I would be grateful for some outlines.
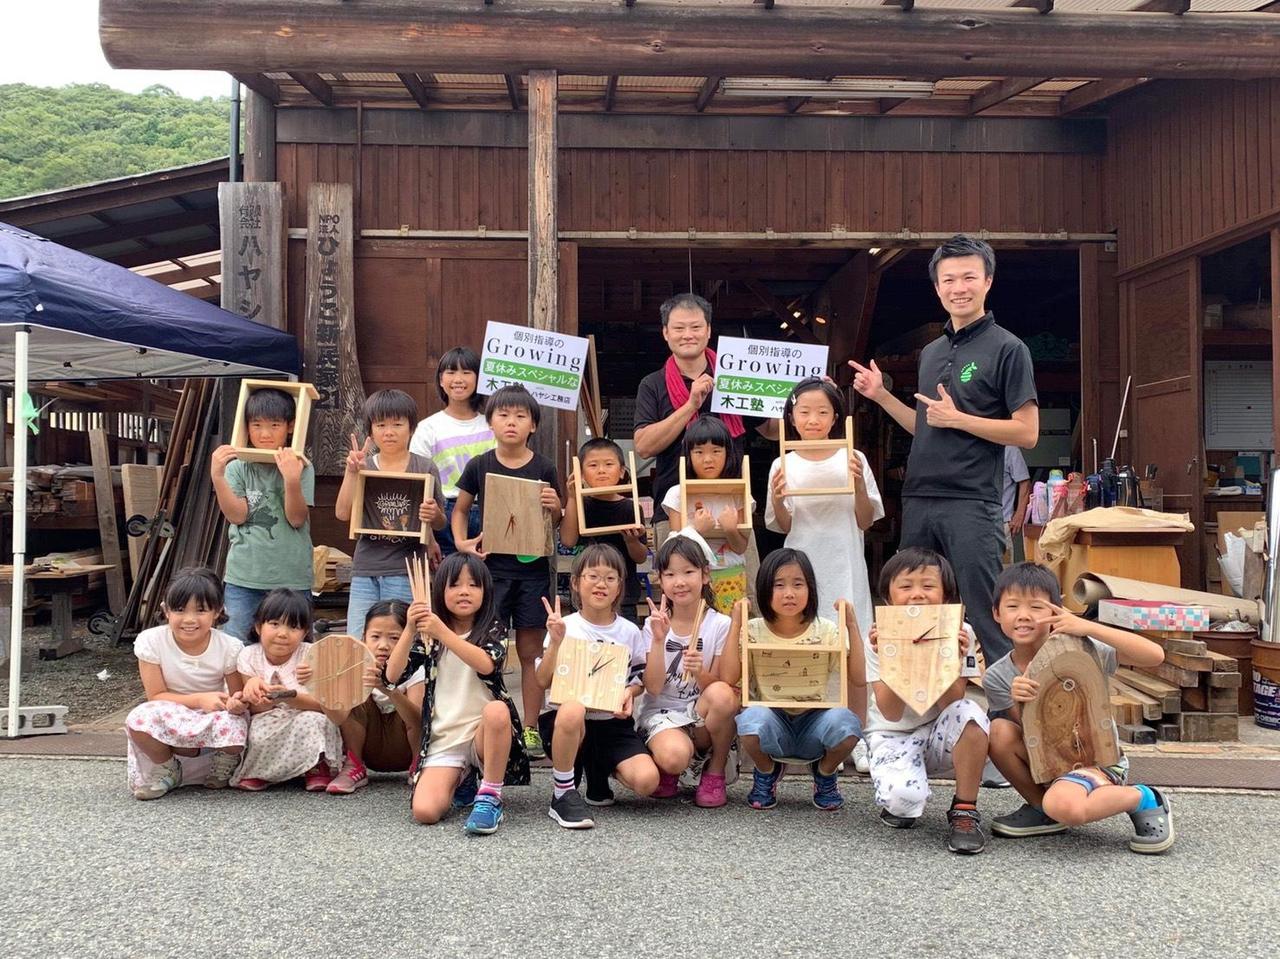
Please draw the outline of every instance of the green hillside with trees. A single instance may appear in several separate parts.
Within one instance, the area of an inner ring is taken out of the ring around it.
[[[229,97],[190,100],[161,85],[152,86],[137,94],[122,92],[103,84],[68,85],[57,89],[9,83],[0,87],[0,199],[24,195],[198,162],[228,154]]]

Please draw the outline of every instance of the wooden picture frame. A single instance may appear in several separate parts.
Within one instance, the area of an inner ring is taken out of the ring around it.
[[[306,690],[327,709],[351,711],[367,699],[373,687],[365,685],[364,674],[367,667],[377,663],[373,655],[356,637],[345,634],[329,634],[309,646],[304,654],[304,661],[312,668],[312,678],[306,685]]]
[[[483,540],[482,547],[485,552],[507,555],[544,557],[552,554],[552,539],[549,518],[540,501],[541,490],[547,485],[541,481],[488,473],[485,480],[482,515]]]
[[[1116,725],[1112,714],[1110,689],[1099,662],[1088,641],[1074,636],[1058,635],[1048,639],[1029,665],[1025,676],[1041,684],[1037,698],[1022,706],[1023,739],[1027,749],[1033,781],[1043,784],[1077,768],[1115,765],[1120,759]]]
[[[620,532],[644,525],[640,504],[634,451],[627,451],[627,469],[630,483],[608,487],[584,487],[580,457],[573,456],[571,462],[572,473],[575,480],[575,498],[579,524],[579,534],[585,536],[594,536]],[[623,494],[630,497],[634,514],[634,523],[622,525],[611,525],[596,527],[586,526],[584,498],[597,498],[615,494]]]
[[[960,677],[963,661],[958,643],[964,624],[964,607],[960,603],[934,606],[880,606],[875,609],[880,679],[915,713],[924,715]]]
[[[249,395],[259,389],[274,389],[293,396],[295,403],[294,425],[289,447],[301,458],[308,462],[305,456],[306,440],[313,403],[319,399],[319,391],[310,383],[252,379],[243,379],[241,384],[230,443],[236,452],[237,458],[245,462],[274,463],[275,451],[255,448],[250,444],[245,413]]]
[[[561,705],[567,702],[577,702],[588,708],[616,712],[621,709],[625,694],[630,664],[630,649],[624,645],[570,637],[566,637],[560,644],[553,678],[548,697],[552,704]]]
[[[419,519],[417,506],[433,497],[433,476],[426,473],[398,472],[361,469],[355,476],[349,526],[349,539],[356,539],[361,535],[374,535],[417,539],[421,545],[428,545],[432,532],[430,525]],[[402,530],[376,525],[381,516],[369,508],[368,497],[379,493],[370,487],[384,487],[384,493],[402,490],[409,498],[408,524]]]
[[[757,706],[800,710],[848,707],[848,661],[850,639],[842,602],[839,614],[838,632],[834,644],[800,644],[793,642],[750,643],[746,617],[742,621],[739,638],[741,665],[742,707]],[[826,697],[833,678],[838,679],[838,694],[836,698]],[[800,698],[810,690],[823,690],[817,699]],[[753,693],[753,684],[759,689],[769,691],[770,697]]]
[[[845,449],[848,458],[853,458],[855,449],[853,418],[850,414],[845,421],[845,435],[843,439],[809,440],[790,440],[786,438],[786,423],[780,423],[779,436],[779,454],[780,466],[785,472],[786,456],[787,452],[801,449],[818,450]],[[848,474],[846,465],[847,486],[843,487],[817,488],[786,488],[783,496],[852,495],[856,490],[854,478]]]
[[[750,473],[749,456],[743,455],[742,460],[741,478],[700,479],[688,477],[686,458],[682,455],[679,460],[679,478],[680,498],[679,513],[682,529],[690,525],[692,516],[689,506],[690,499],[696,500],[697,495],[728,495],[741,498],[740,510],[742,518],[737,527],[738,531],[749,532],[753,529],[753,505],[750,488]]]

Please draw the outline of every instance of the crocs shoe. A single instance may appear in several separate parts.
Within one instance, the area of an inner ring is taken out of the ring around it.
[[[326,790],[329,794],[337,794],[346,795],[351,794],[369,784],[369,779],[366,768],[362,762],[354,757],[351,753],[347,753],[342,768],[337,776],[328,783]]]
[[[503,809],[501,800],[494,795],[486,794],[476,798],[471,812],[464,825],[464,829],[467,833],[475,835],[487,835],[496,832],[503,819]]]
[[[783,775],[785,767],[781,763],[775,762],[775,770],[771,773],[762,773],[757,769],[753,769],[753,784],[747,798],[748,803],[753,809],[762,810],[773,808],[777,803],[777,786]]]
[[[679,776],[664,773],[660,773],[659,784],[657,788],[652,794],[652,798],[661,799],[668,799],[676,797],[679,791]]]
[[[993,834],[1007,838],[1020,838],[1061,833],[1067,831],[1067,827],[1049,817],[1040,809],[1025,803],[1013,813],[993,818],[991,827]]]
[[[218,751],[213,754],[209,771],[204,781],[204,787],[211,789],[221,789],[227,787],[240,763],[243,754]]]
[[[704,771],[698,783],[695,793],[695,804],[702,808],[718,808],[727,804],[726,776],[715,774]]]
[[[304,774],[304,790],[310,792],[326,792],[328,787],[335,777],[330,773],[327,765],[322,760]]]
[[[1129,841],[1129,848],[1136,853],[1145,854],[1157,854],[1165,852],[1174,844],[1175,834],[1170,799],[1154,787],[1149,787],[1160,805],[1152,809],[1132,812],[1128,814],[1134,826],[1135,834]]]
[[[814,762],[811,766],[814,784],[814,789],[812,802],[815,807],[824,811],[834,811],[840,809],[843,805],[843,797],[839,790],[837,777],[835,773],[825,775],[820,773],[818,763]]]
[[[143,800],[151,800],[160,798],[179,786],[182,780],[181,766],[176,758],[172,758],[164,763],[156,765],[148,777],[133,789],[134,799]]]

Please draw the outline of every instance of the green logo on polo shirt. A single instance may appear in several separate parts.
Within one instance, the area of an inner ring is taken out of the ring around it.
[[[970,362],[963,367],[960,376],[961,383],[969,383],[978,369],[976,362]]]

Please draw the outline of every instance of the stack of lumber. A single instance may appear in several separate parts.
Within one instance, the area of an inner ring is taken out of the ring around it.
[[[350,585],[352,574],[352,557],[335,548],[324,546],[314,546],[313,551],[313,591],[319,594],[335,592],[345,589]]]
[[[222,442],[222,382],[209,379],[187,380],[179,399],[156,494],[156,508],[145,530],[138,531],[145,539],[141,554],[137,557],[136,574],[122,615],[116,620],[115,639],[128,638],[157,621],[160,603],[172,572],[187,566],[209,566],[221,575],[227,548],[225,522],[218,507],[210,479],[210,461],[213,450]]]
[[[1159,740],[1185,742],[1225,742],[1238,740],[1239,692],[1243,679],[1236,658],[1208,650],[1205,641],[1195,639],[1188,633],[1166,632],[1147,632],[1143,634],[1165,647],[1165,661],[1159,666],[1147,668],[1121,667],[1111,680],[1113,714],[1123,741],[1141,743]]]
[[[92,466],[76,466],[41,465],[27,468],[27,513],[37,525],[41,516],[58,513],[63,516],[93,518],[97,513]],[[14,488],[11,469],[5,471],[0,486],[5,511],[12,512]],[[123,503],[120,472],[117,468],[112,470],[113,490],[118,506]]]

